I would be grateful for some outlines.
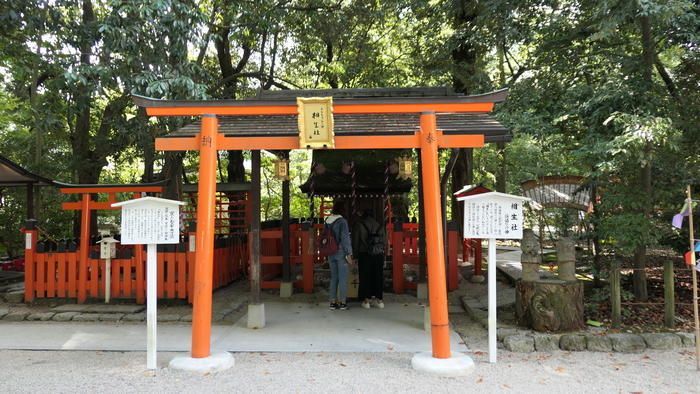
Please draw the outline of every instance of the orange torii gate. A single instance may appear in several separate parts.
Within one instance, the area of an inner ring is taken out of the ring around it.
[[[426,242],[432,345],[432,356],[436,359],[447,359],[451,357],[446,287],[438,154],[438,148],[459,148],[482,147],[484,143],[484,132],[446,134],[437,129],[436,113],[462,113],[483,114],[492,111],[494,103],[503,101],[508,91],[502,90],[497,92],[475,96],[395,97],[333,98],[333,114],[419,114],[419,130],[410,134],[386,135],[335,135],[334,149],[397,149],[418,148],[421,154],[425,213]],[[283,150],[302,149],[299,136],[281,135],[257,136],[219,135],[219,116],[298,115],[297,100],[226,100],[192,101],[158,100],[134,95],[135,104],[145,108],[148,116],[201,116],[201,131],[198,135],[156,139],[156,149],[174,151],[198,150],[200,154],[197,218],[196,252],[191,355],[194,360],[210,357],[212,289],[212,273],[217,157],[217,150]],[[251,276],[254,284],[259,274],[259,254],[253,254],[251,265]],[[259,243],[259,230],[253,225],[251,242],[254,249]]]

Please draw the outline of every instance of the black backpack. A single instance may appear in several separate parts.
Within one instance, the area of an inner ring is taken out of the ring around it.
[[[367,253],[372,256],[385,255],[385,246],[383,238],[379,232],[380,231],[370,232],[368,228],[364,222],[359,222],[367,231],[368,235],[366,240],[367,246]]]

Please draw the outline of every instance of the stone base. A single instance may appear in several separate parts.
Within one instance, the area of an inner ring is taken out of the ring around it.
[[[193,358],[189,356],[177,356],[170,361],[169,366],[172,369],[201,373],[207,373],[221,371],[228,369],[234,366],[235,362],[233,355],[227,352],[212,353],[209,357],[203,358]]]
[[[257,329],[265,327],[265,311],[264,304],[262,303],[260,304],[249,304],[248,309],[247,328],[252,329]]]
[[[281,282],[280,287],[280,297],[283,298],[289,298],[292,296],[293,292],[293,283],[291,282]]]
[[[423,300],[428,299],[428,294],[429,296],[428,289],[428,284],[426,283],[417,283],[417,299]]]
[[[472,283],[483,283],[485,280],[485,276],[481,275],[474,275],[468,280]]]
[[[422,352],[415,354],[411,361],[413,369],[423,372],[439,376],[449,377],[466,376],[473,372],[475,365],[472,359],[463,353],[451,352],[451,358],[445,359],[434,358],[431,352]]]

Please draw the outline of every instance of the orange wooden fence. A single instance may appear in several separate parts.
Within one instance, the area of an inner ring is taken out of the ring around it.
[[[31,301],[35,298],[81,298],[78,273],[80,264],[79,251],[74,244],[62,245],[55,251],[44,251],[41,244],[37,244],[34,233],[29,244],[32,248],[25,249],[25,301]],[[92,247],[86,263],[88,274],[84,298],[104,298],[105,280],[111,280],[111,298],[135,298],[138,304],[145,302],[145,276],[146,254],[142,246],[138,245],[132,248],[121,247],[119,258],[111,259],[111,278],[105,278],[106,261],[98,258],[97,248]],[[159,247],[157,255],[157,294],[159,298],[178,298],[191,300],[193,286],[194,252],[189,252],[188,244],[164,245]],[[243,275],[248,260],[247,241],[243,235],[217,239],[215,246],[213,284],[214,288],[225,286]]]
[[[80,252],[75,242],[59,245],[57,250],[47,251],[37,241],[37,230],[26,230],[27,238],[25,253],[25,301],[31,301],[38,298],[104,298],[105,280],[111,280],[111,298],[135,299],[139,303],[145,303],[145,264],[146,254],[143,246],[121,246],[117,258],[111,260],[111,278],[105,278],[106,266],[105,260],[96,258],[98,254],[98,246],[91,246],[88,255],[85,294],[81,297],[79,282]],[[158,298],[176,298],[192,300],[195,253],[189,246],[189,242],[194,242],[195,233],[191,232],[188,243],[159,246],[157,271],[158,277]],[[389,256],[393,270],[393,289],[398,295],[408,289],[417,289],[419,262],[418,224],[414,223],[395,223],[391,225]],[[218,238],[215,242],[213,288],[219,288],[247,275],[249,267],[250,245],[247,234],[241,233]],[[311,245],[324,225],[290,224],[290,263],[293,267],[301,265],[302,279],[292,278],[295,287],[300,288],[307,293],[312,293],[314,285],[314,265],[323,263],[325,259]],[[279,278],[282,268],[282,231],[278,228],[261,230],[261,262],[262,288],[280,288]],[[448,290],[455,290],[458,286],[457,256],[459,245],[459,233],[448,226],[448,251],[447,268]]]

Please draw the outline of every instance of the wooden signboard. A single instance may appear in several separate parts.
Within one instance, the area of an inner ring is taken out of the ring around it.
[[[147,369],[156,369],[157,365],[156,347],[157,337],[156,333],[157,319],[157,244],[179,244],[179,208],[184,202],[153,197],[144,197],[112,204],[112,207],[121,207],[122,211],[121,224],[121,241],[122,245],[147,244],[147,289],[146,293],[147,307]]]
[[[334,127],[333,116],[332,97],[322,97],[305,98],[297,97],[298,113],[298,122],[300,141],[300,148],[315,149],[330,148],[334,148]]]
[[[522,239],[523,211],[522,203],[529,198],[496,192],[480,193],[456,198],[460,201],[464,201],[464,238],[488,239],[488,327],[489,361],[494,364],[497,359],[497,335],[496,304],[496,239]]]
[[[499,239],[522,239],[523,213],[522,201],[527,198],[494,192],[463,197],[457,199],[465,202],[464,209],[464,238],[488,239],[492,238]]]

